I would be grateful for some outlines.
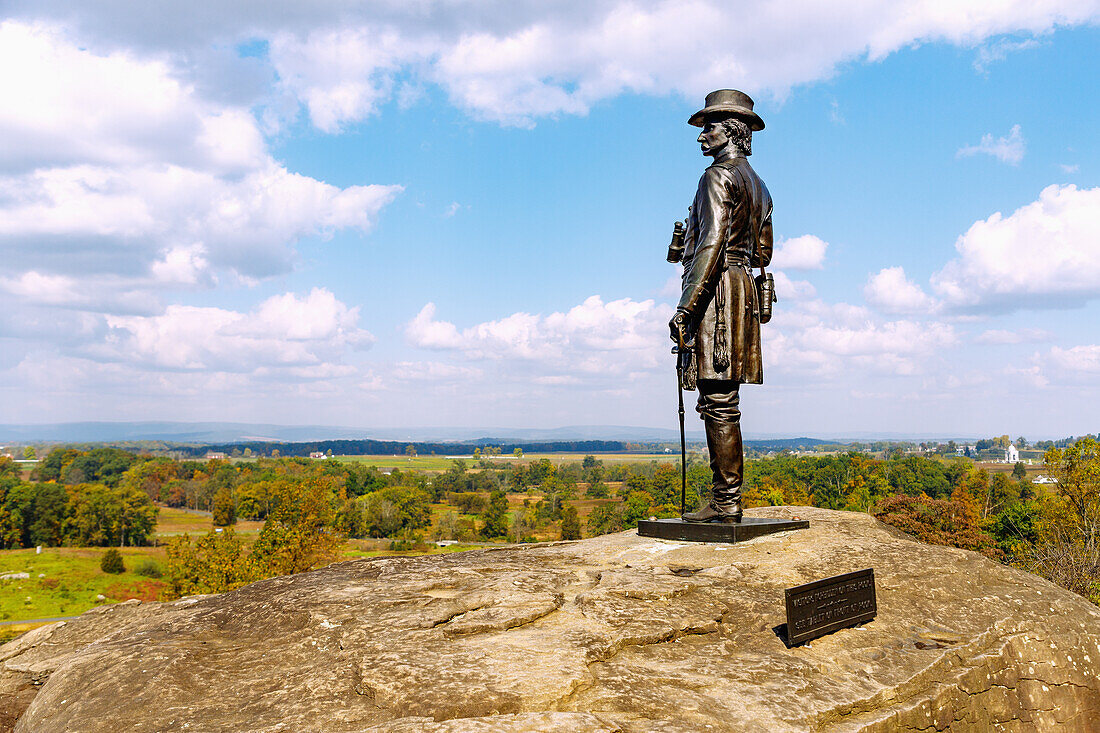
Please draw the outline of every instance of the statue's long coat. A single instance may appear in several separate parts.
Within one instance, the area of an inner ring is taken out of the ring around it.
[[[678,306],[688,312],[695,339],[695,359],[698,379],[723,379],[746,383],[762,384],[762,362],[758,297],[750,267],[768,266],[773,252],[772,200],[764,184],[742,155],[722,155],[702,175],[686,226],[682,296]]]

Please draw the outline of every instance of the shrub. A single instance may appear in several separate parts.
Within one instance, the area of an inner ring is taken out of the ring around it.
[[[116,548],[110,548],[103,555],[100,562],[100,567],[103,572],[114,574],[120,574],[126,571],[121,554]]]
[[[158,579],[162,577],[163,573],[161,566],[156,561],[146,558],[139,563],[133,572],[141,576]]]

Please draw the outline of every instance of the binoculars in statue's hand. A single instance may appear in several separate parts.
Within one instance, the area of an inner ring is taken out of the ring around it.
[[[677,221],[674,226],[674,230],[666,258],[669,263],[676,263],[681,261],[683,257],[685,235],[683,222]]]

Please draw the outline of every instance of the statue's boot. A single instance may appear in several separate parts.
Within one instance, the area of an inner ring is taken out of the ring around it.
[[[685,513],[682,518],[689,522],[725,522],[738,523],[742,521],[741,490],[743,478],[743,447],[739,422],[720,421],[704,415],[704,422],[712,471],[712,498],[696,512]]]

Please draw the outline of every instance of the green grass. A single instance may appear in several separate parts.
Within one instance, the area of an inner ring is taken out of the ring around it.
[[[115,602],[132,598],[155,600],[164,584],[160,581],[141,576],[133,572],[142,559],[153,559],[164,567],[164,549],[150,548],[121,548],[126,572],[114,576],[100,571],[100,559],[107,548],[43,548],[42,554],[36,554],[34,549],[0,550],[0,574],[27,572],[29,579],[0,580],[0,621],[13,621],[77,615],[104,602]],[[104,595],[107,600],[98,600],[98,595]]]
[[[371,456],[367,455],[345,456],[334,456],[334,458],[343,462],[358,462],[373,466],[380,469],[387,468],[398,468],[402,470],[421,470],[440,471],[450,468],[454,459],[446,458],[442,456],[419,456],[415,457],[401,456]],[[471,457],[465,457],[468,466],[472,465]]]
[[[212,516],[210,512],[203,512],[160,506],[158,513],[155,534],[158,538],[162,538],[185,534],[193,534],[200,535],[209,532],[213,527]],[[248,521],[242,520],[232,527],[237,534],[258,533],[263,525],[263,521]]]
[[[212,516],[210,512],[200,512],[168,507],[160,506],[158,510],[156,531],[158,535],[185,532],[207,532],[212,526]]]

